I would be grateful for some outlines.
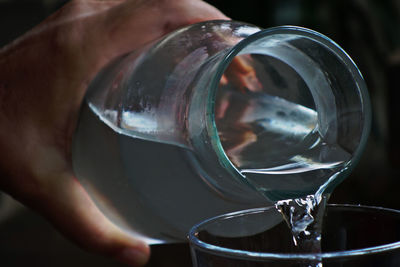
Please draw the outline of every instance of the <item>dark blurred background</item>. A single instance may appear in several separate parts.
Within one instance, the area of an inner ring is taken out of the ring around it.
[[[364,76],[369,89],[373,110],[373,118],[371,134],[365,151],[360,162],[351,175],[336,189],[331,198],[330,203],[346,203],[372,205],[400,209],[400,155],[400,138],[397,134],[400,113],[396,107],[400,89],[400,0],[309,0],[305,1],[295,0],[248,0],[244,1],[212,0],[208,1],[233,19],[248,22],[265,28],[287,24],[307,27],[323,33],[334,40],[347,51],[359,67]],[[46,221],[0,192],[0,266],[8,267],[13,266],[123,266],[114,261],[84,252],[59,235]],[[67,1],[52,0],[23,0],[15,1],[0,0],[0,46],[5,45],[31,28]],[[190,266],[190,255],[186,245],[153,247],[153,254],[150,266]]]

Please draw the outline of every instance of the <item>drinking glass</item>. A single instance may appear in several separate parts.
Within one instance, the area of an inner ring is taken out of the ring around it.
[[[292,236],[288,227],[274,207],[260,208],[236,212],[216,217],[200,223],[193,227],[188,236],[190,243],[193,265],[197,267],[226,266],[245,267],[260,266],[310,266],[314,267],[327,266],[361,266],[365,267],[372,266],[400,266],[400,211],[377,207],[346,205],[328,205],[324,220],[322,237],[321,252],[315,253],[300,252],[293,244]]]

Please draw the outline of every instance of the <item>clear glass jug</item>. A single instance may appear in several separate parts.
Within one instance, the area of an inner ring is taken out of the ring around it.
[[[370,121],[370,104],[362,76],[352,60],[337,44],[319,33],[299,27],[286,26],[262,30],[255,26],[235,21],[208,21],[182,28],[142,48],[116,59],[100,72],[89,86],[82,108],[73,146],[73,164],[76,175],[101,210],[117,225],[142,237],[152,243],[183,240],[191,226],[205,218],[240,209],[267,205],[277,200],[299,197],[323,190],[330,191],[348,174],[358,159],[366,142]]]

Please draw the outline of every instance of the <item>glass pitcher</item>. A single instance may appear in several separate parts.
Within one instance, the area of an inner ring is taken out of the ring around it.
[[[97,205],[108,218],[121,227],[138,235],[150,243],[158,243],[184,240],[188,230],[197,222],[216,215],[236,210],[267,205],[278,200],[299,197],[323,190],[329,192],[347,175],[358,160],[367,138],[370,121],[370,104],[365,84],[357,67],[348,55],[334,42],[321,34],[305,28],[286,26],[263,30],[255,26],[236,21],[208,21],[185,27],[139,49],[116,59],[101,71],[91,83],[85,96],[73,144],[73,164],[76,175]]]

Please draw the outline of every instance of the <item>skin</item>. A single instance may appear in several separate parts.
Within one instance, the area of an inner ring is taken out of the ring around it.
[[[124,232],[115,226],[99,211],[75,177],[71,165],[71,139],[76,126],[80,107],[87,85],[98,71],[111,60],[117,56],[126,53],[179,27],[204,20],[227,19],[224,15],[213,7],[199,0],[83,0],[70,2],[39,25],[15,41],[0,50],[0,162],[0,188],[21,202],[44,216],[65,235],[85,249],[113,257],[132,266],[141,266],[148,260],[150,253],[149,247],[137,238]]]

